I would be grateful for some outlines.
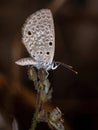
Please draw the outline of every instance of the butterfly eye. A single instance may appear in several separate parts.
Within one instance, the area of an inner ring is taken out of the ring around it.
[[[52,46],[52,42],[49,42],[49,45]]]
[[[31,31],[28,31],[28,35],[31,35]]]

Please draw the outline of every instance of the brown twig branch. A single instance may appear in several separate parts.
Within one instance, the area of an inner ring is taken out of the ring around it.
[[[3,88],[4,85],[7,90],[8,88],[8,94],[10,91],[14,93],[11,95],[18,97],[18,99],[19,99],[24,103],[22,104],[27,104],[25,105],[32,108],[30,109],[35,109],[36,107],[37,96],[36,96],[35,92],[32,91],[32,92],[29,90],[25,88],[28,88],[24,86],[19,84],[20,83],[14,82],[13,84],[9,84],[8,79],[9,78],[3,75],[0,75],[0,92]],[[57,106],[53,105],[53,103],[45,103],[42,107],[45,111],[50,112]],[[68,130],[70,130],[70,129],[66,121],[64,123],[65,128]],[[14,86],[10,88],[11,87],[8,87],[12,85],[14,85]]]

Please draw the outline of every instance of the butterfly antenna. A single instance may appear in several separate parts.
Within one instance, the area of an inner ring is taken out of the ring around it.
[[[57,61],[54,63],[58,66],[61,65],[70,70],[76,74],[78,74],[78,72],[72,69],[74,68],[71,66],[58,61]]]

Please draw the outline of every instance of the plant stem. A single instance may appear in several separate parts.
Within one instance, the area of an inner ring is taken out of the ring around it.
[[[41,104],[42,104],[40,96],[40,91],[38,95],[37,93],[37,101],[36,110],[34,114],[34,116],[31,127],[31,130],[35,130],[35,129],[37,125],[37,119],[39,111],[41,108]]]

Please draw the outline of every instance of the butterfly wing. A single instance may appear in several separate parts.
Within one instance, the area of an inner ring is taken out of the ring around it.
[[[37,64],[33,59],[28,57],[29,58],[22,58],[15,62],[17,64],[21,66],[32,65],[36,66]]]
[[[55,47],[55,39],[54,26],[52,14],[50,10],[48,9],[42,9],[38,11],[28,17],[26,21],[22,30],[23,37],[22,39],[23,43],[27,49],[32,58],[35,58],[33,59],[37,62],[41,62],[39,61],[46,63],[51,64],[53,60]]]

